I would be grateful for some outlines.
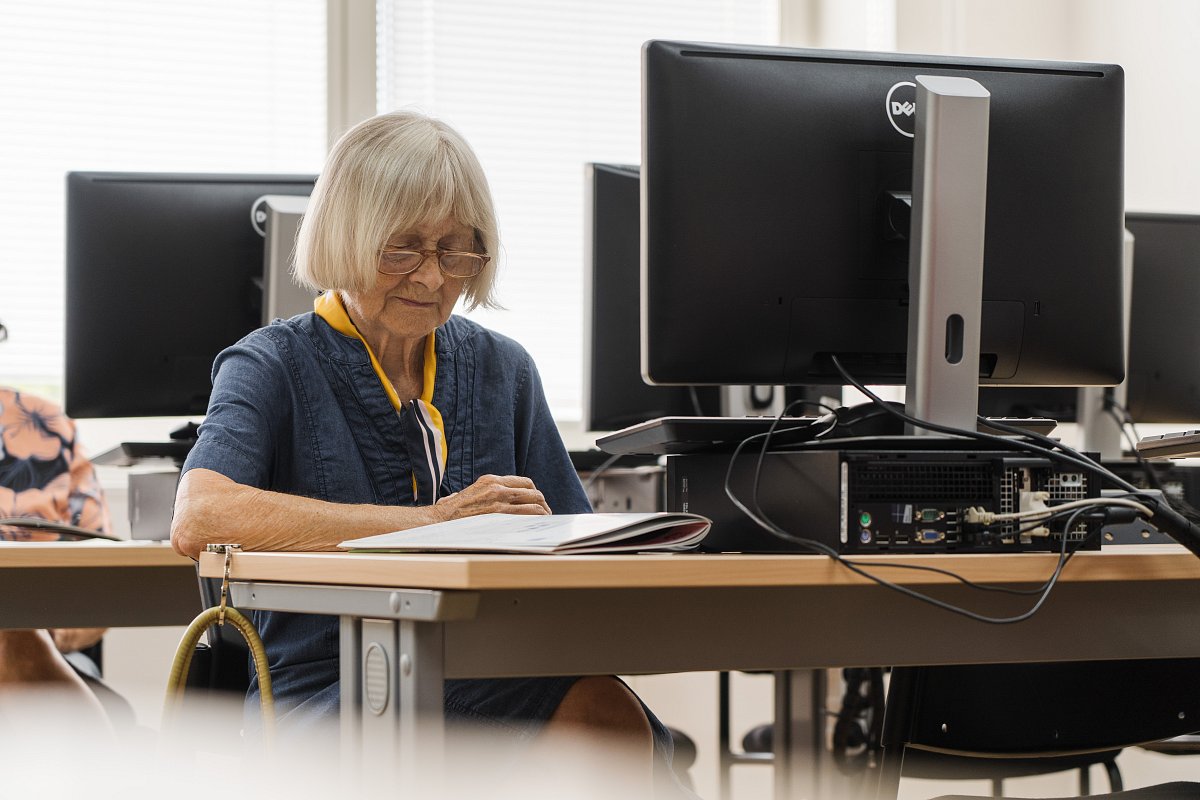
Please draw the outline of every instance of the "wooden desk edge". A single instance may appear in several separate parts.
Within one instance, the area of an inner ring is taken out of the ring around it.
[[[167,542],[145,541],[17,542],[0,542],[0,569],[21,568],[150,567],[192,566],[196,562],[175,552]]]
[[[871,582],[825,557],[812,555],[652,554],[601,556],[533,556],[503,555],[247,552],[234,554],[230,573],[234,580],[457,590],[504,589],[737,587],[863,585]],[[1077,554],[1062,573],[1061,581],[1200,580],[1200,560],[1178,546],[1135,545]],[[1052,573],[1058,556],[1052,554],[946,554],[856,557],[855,561],[864,565],[886,561],[938,567],[979,582],[1015,584],[1041,583]],[[877,567],[872,572],[895,582],[910,585],[953,584],[955,578],[927,571]],[[223,576],[223,555],[205,553],[200,560],[201,575],[211,577]]]

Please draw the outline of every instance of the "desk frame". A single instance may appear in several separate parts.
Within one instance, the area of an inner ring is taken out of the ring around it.
[[[1011,625],[988,625],[951,614],[834,570],[820,557],[681,556],[671,562],[630,556],[623,579],[588,579],[586,562],[549,559],[538,562],[543,574],[564,573],[555,579],[524,576],[528,589],[480,573],[457,579],[439,573],[446,560],[394,556],[395,580],[364,572],[353,577],[357,583],[415,582],[430,572],[430,581],[456,588],[404,588],[400,585],[327,585],[277,580],[293,570],[295,554],[235,554],[231,597],[237,607],[339,615],[341,622],[343,744],[349,752],[367,750],[399,765],[405,781],[436,774],[443,755],[442,685],[447,678],[588,674],[625,674],[720,670],[757,670],[778,672],[777,797],[819,796],[831,775],[819,756],[823,720],[814,704],[813,670],[849,666],[1024,662],[1200,656],[1200,563],[1181,550],[1167,562],[1094,553],[1077,555],[1047,603],[1031,620]],[[1018,613],[1031,598],[981,593],[938,577],[892,570],[889,575],[946,600],[998,615]],[[921,559],[956,569],[972,564],[972,578],[1016,584],[1023,581],[991,575],[1000,560]],[[1053,556],[1028,555],[1016,561],[1026,581],[1040,582],[1053,566]],[[326,582],[334,566],[365,567],[362,555],[319,556],[304,569],[322,564]],[[767,568],[789,567],[793,583],[768,575],[756,583],[754,561]],[[462,565],[490,563],[460,556]],[[690,578],[677,580],[672,571],[687,570]]]
[[[0,628],[117,627],[187,625],[201,610],[194,562],[175,553],[167,544],[144,542],[54,542],[50,543],[4,542],[0,544]]]

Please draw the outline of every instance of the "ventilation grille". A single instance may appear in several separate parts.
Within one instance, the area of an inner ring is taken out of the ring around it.
[[[1048,474],[1045,490],[1049,492],[1052,504],[1060,502],[1083,499],[1089,496],[1088,492],[1089,476],[1085,473],[1075,473],[1064,472]],[[1068,534],[1068,541],[1078,541],[1083,539],[1088,535],[1089,525],[1087,521],[1077,521]],[[1061,537],[1064,522],[1060,521],[1056,524],[1051,523],[1050,528],[1052,535],[1057,538]]]
[[[1017,493],[1021,484],[1020,472],[1016,469],[1008,468],[1003,471],[1001,482],[999,512],[1006,514],[1017,510]],[[1013,524],[1000,525],[999,532],[1002,538],[1015,536],[1017,526]]]
[[[993,466],[990,462],[945,464],[914,462],[851,462],[848,476],[857,503],[910,503],[929,498],[948,504],[960,503],[967,504],[984,502],[993,496],[992,472]]]

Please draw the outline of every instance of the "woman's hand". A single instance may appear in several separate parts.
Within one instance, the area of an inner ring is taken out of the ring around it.
[[[552,513],[543,496],[530,479],[522,476],[506,476],[484,475],[471,485],[461,491],[439,499],[433,508],[442,521],[488,513],[547,515]]]
[[[526,477],[486,475],[458,493],[445,497],[433,506],[402,506],[335,503],[240,485],[220,473],[197,467],[183,474],[177,493],[172,528],[172,543],[177,551],[196,560],[208,543],[238,543],[246,550],[333,551],[346,539],[403,530],[462,517],[494,512],[515,514],[546,515],[552,513],[542,494]]]

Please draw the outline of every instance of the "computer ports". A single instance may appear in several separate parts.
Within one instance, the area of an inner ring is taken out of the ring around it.
[[[930,529],[921,529],[914,537],[914,542],[920,544],[930,544],[939,543],[945,540],[945,532],[940,530]]]

